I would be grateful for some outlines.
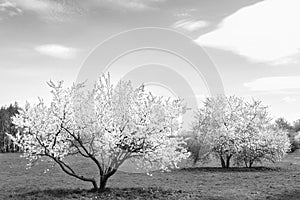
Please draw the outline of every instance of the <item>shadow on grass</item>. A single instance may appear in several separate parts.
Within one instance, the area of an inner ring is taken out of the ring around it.
[[[73,189],[57,189],[41,190],[10,196],[9,200],[34,199],[45,199],[49,200],[60,199],[103,199],[107,200],[124,199],[179,199],[188,194],[180,190],[179,191],[165,190],[160,188],[150,187],[148,188],[123,188],[125,189],[117,188],[107,188],[103,193],[92,192],[91,190]]]
[[[182,199],[187,200],[230,200],[222,197],[212,197],[202,196],[200,192],[187,192],[180,190],[167,190],[159,188],[153,187],[149,187],[147,188],[107,188],[103,193],[92,192],[91,190],[75,189],[57,189],[41,190],[10,196],[9,200],[54,200],[61,199],[67,200],[71,199],[92,200],[128,200],[135,199],[152,200],[156,199],[161,200],[178,200]]]
[[[277,195],[270,196],[266,199],[279,200],[299,200],[300,198],[300,188],[299,190],[287,191],[286,191],[282,193]]]
[[[262,172],[279,171],[285,171],[286,169],[279,167],[266,167],[260,166],[262,167],[253,167],[249,168],[243,167],[232,167],[228,168],[214,167],[203,167],[185,168],[179,169],[179,171],[197,172],[213,172],[211,173],[220,172],[224,173],[229,172]]]

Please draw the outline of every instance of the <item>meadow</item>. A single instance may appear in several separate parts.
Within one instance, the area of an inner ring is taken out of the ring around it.
[[[107,192],[96,194],[89,191],[91,185],[66,175],[55,165],[48,170],[45,174],[45,170],[50,163],[47,159],[42,162],[36,163],[31,169],[26,169],[26,159],[20,158],[20,154],[13,153],[0,154],[0,199],[6,200],[37,199],[114,199],[183,199],[223,200],[264,199],[282,199],[293,200],[300,199],[300,152],[296,152],[286,156],[282,162],[276,164],[268,163],[264,163],[263,166],[257,166],[251,169],[234,167],[230,169],[224,169],[220,168],[217,162],[212,162],[202,166],[183,168],[164,173],[158,172],[153,172],[152,176],[140,173],[131,173],[119,171],[109,180]],[[96,172],[94,167],[84,160],[72,159],[69,161],[75,163],[78,170],[83,172],[92,173]]]

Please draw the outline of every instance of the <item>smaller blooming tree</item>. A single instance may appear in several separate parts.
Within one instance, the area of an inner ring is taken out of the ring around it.
[[[24,154],[30,162],[34,162],[43,156],[47,156],[57,163],[62,170],[69,175],[84,181],[91,182],[95,191],[103,191],[108,180],[126,160],[131,159],[138,161],[140,167],[149,171],[153,165],[165,171],[175,167],[183,159],[187,158],[189,154],[184,147],[184,143],[181,137],[173,137],[180,131],[181,125],[178,119],[185,110],[182,100],[166,100],[160,97],[156,97],[144,91],[144,86],[134,89],[129,81],[120,81],[114,88],[110,81],[110,77],[102,75],[96,83],[92,91],[86,91],[84,84],[75,84],[69,88],[64,88],[62,81],[55,85],[52,81],[49,84],[53,98],[50,105],[45,104],[42,100],[36,105],[27,104],[12,121],[21,131],[16,137],[12,137],[15,143],[23,148]],[[74,155],[80,156],[91,160],[98,167],[98,172],[91,177],[87,177],[78,172],[65,158]]]
[[[277,128],[273,126],[269,125],[269,126],[259,130],[256,132],[248,133],[244,133],[240,138],[240,142],[238,151],[235,157],[236,164],[240,165],[244,164],[247,167],[251,168],[254,163],[260,163],[265,160],[273,162],[280,161],[284,156],[290,149],[290,144],[288,136],[286,131]]]
[[[194,140],[202,140],[201,146],[202,144],[213,155],[220,159],[222,167],[226,168],[230,167],[230,160],[233,159],[237,165],[243,164],[247,167],[252,167],[254,163],[266,160],[274,162],[280,160],[290,148],[290,144],[286,132],[279,128],[271,124],[271,120],[268,113],[267,107],[263,106],[261,102],[255,100],[248,102],[241,98],[233,96],[228,97],[224,96],[219,96],[217,97],[207,98],[204,103],[204,107],[199,109],[196,114],[192,129],[193,130]],[[191,151],[194,159],[198,157],[199,152],[195,151]]]
[[[278,127],[272,124],[269,115],[267,107],[263,105],[261,101],[254,100],[250,102],[244,102],[243,106],[243,110],[241,113],[241,122],[237,128],[238,142],[238,149],[235,158],[234,158],[237,165],[243,164],[247,167],[252,167],[254,163],[260,162],[260,164],[263,160],[267,160],[273,162],[280,161],[283,157],[290,149],[290,144],[287,132],[281,128]]]

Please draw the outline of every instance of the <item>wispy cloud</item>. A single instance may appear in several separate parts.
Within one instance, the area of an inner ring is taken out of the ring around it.
[[[51,9],[53,5],[52,6],[52,1],[44,0],[46,1],[32,0],[15,0],[16,4],[24,9],[35,11],[45,12],[46,10]]]
[[[198,20],[192,20],[187,19],[183,20],[180,20],[176,22],[172,25],[173,28],[182,29],[188,31],[195,31],[197,30],[205,27],[208,26],[208,22],[200,20],[196,21]]]
[[[250,88],[250,90],[255,91],[278,91],[292,89],[300,89],[300,76],[284,76],[280,77],[266,77],[257,79],[251,82],[245,83],[244,82],[244,86]]]
[[[110,3],[119,7],[125,8],[133,10],[144,10],[152,8],[146,3],[142,1],[138,0],[127,1],[117,0],[112,0],[107,2]]]
[[[39,18],[45,21],[52,21],[56,22],[61,21],[67,21],[74,14],[78,13],[80,9],[76,3],[77,1],[71,2],[73,1],[66,0],[62,1],[50,0],[42,0],[44,1],[38,0],[6,0],[13,3],[14,3],[19,10],[21,10],[26,13],[27,12],[32,12],[38,15]]]
[[[20,15],[24,12],[19,8],[18,8],[15,2],[11,2],[7,0],[3,1],[0,1],[0,19],[7,18],[7,17],[11,17],[19,15]]]
[[[282,99],[282,103],[283,102],[289,103],[297,101],[296,99],[288,96],[289,97],[285,97]]]
[[[300,4],[300,0],[290,0],[286,1],[282,0],[266,0],[242,9],[230,16],[224,19],[219,29],[199,37],[196,41],[197,42],[202,45],[229,50],[246,57],[255,62],[266,62],[270,64],[285,64],[299,61],[300,45],[300,28],[298,19],[300,19],[300,14],[299,10]]]
[[[78,50],[74,48],[70,47],[63,46],[58,44],[45,44],[47,45],[43,45],[35,47],[35,51],[43,55],[45,55],[57,58],[64,59],[70,59],[74,58],[77,54]]]
[[[184,8],[182,9],[181,9],[174,14],[175,17],[182,18],[192,17],[192,14],[198,10],[194,8],[188,8],[190,9]]]
[[[83,2],[79,0],[2,0],[3,2],[0,1],[0,20],[1,18],[1,12],[6,12],[10,15],[16,15],[22,13],[34,13],[41,19],[48,22],[63,22],[71,20],[75,16],[79,14],[81,15],[97,8],[101,8],[113,10],[132,11],[141,11],[157,9],[161,3],[168,0],[92,0]]]
[[[134,11],[141,11],[157,9],[158,7],[156,6],[168,0],[93,0],[94,3],[96,3],[96,5],[114,10],[115,9],[119,10]]]

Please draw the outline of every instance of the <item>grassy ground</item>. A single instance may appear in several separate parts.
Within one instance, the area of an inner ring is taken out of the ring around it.
[[[286,157],[284,161],[275,165],[267,163],[266,167],[257,167],[253,169],[238,168],[226,169],[218,168],[216,163],[210,163],[207,167],[189,168],[185,168],[167,173],[154,172],[152,176],[139,173],[134,173],[118,172],[109,180],[108,184],[109,190],[102,194],[96,194],[89,192],[91,185],[68,176],[63,173],[55,166],[46,173],[43,172],[49,164],[47,160],[39,163],[26,171],[26,160],[19,157],[21,154],[0,154],[0,199],[59,199],[202,199],[225,200],[260,199],[279,199],[296,200],[300,199],[300,153],[294,153]],[[71,160],[71,162],[76,162],[77,169],[92,174],[95,170],[86,160]]]

